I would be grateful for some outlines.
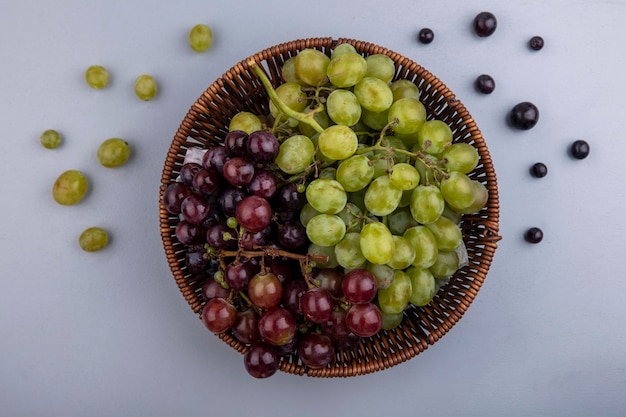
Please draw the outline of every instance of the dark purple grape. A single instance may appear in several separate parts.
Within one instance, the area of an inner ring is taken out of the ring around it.
[[[325,289],[330,292],[333,297],[339,298],[343,296],[342,285],[343,273],[336,269],[332,268],[324,268],[315,271],[314,278],[318,284],[320,288]]]
[[[305,228],[299,220],[291,220],[279,225],[277,235],[279,243],[287,249],[296,249],[301,247],[309,242],[308,239]]]
[[[246,154],[248,158],[257,163],[261,164],[265,164],[273,162],[278,154],[279,146],[278,142],[275,136],[269,132],[261,130],[252,133],[248,136],[247,145],[247,150]]]
[[[577,159],[585,159],[589,155],[590,151],[590,146],[586,141],[582,140],[576,140],[571,144],[570,148],[570,152],[571,156]]]
[[[235,157],[245,157],[247,149],[248,134],[245,132],[240,130],[236,130],[228,133],[225,138],[224,145],[227,152],[230,156]]]
[[[308,291],[308,286],[305,280],[301,279],[297,279],[288,282],[284,285],[282,299],[283,304],[288,310],[297,315],[302,315],[302,311],[300,302],[301,296],[304,292]]]
[[[237,206],[236,209],[235,216],[239,224],[245,229],[254,233],[262,231],[270,225],[272,217],[272,210],[268,201],[260,197],[254,195],[245,197]]]
[[[359,342],[361,338],[353,333],[347,328],[346,321],[346,311],[339,309],[333,311],[329,320],[321,325],[321,331],[330,338],[336,349],[341,350],[355,346]]]
[[[216,146],[211,148],[204,154],[202,162],[202,166],[206,169],[213,169],[222,175],[224,165],[230,158],[227,151],[225,147],[221,146]]]
[[[256,378],[266,378],[272,376],[277,372],[280,358],[276,347],[263,342],[259,342],[251,346],[244,355],[244,366],[247,372],[252,376]]]
[[[221,194],[219,198],[219,204],[224,215],[228,217],[234,217],[235,215],[237,205],[247,196],[246,192],[242,188],[230,187],[224,190]]]
[[[194,193],[186,197],[181,204],[181,214],[183,219],[194,225],[200,225],[209,217],[210,211],[210,204],[206,197],[202,195]]]
[[[494,91],[495,87],[495,80],[491,76],[486,74],[482,74],[477,77],[474,84],[476,90],[481,93],[486,94],[490,94]]]
[[[319,288],[314,288],[307,291],[301,295],[301,300],[300,300],[302,312],[306,319],[313,323],[324,323],[330,318],[334,305],[332,297],[329,291]]]
[[[256,170],[254,175],[249,185],[248,186],[248,190],[250,193],[266,199],[269,199],[274,196],[277,190],[276,177],[270,172],[266,170]]]
[[[180,173],[180,177],[182,182],[187,185],[192,185],[193,178],[198,170],[199,170],[203,167],[199,164],[195,163],[185,163],[181,168]]]
[[[237,242],[237,233],[235,229],[229,228],[224,220],[212,222],[207,228],[206,237],[207,244],[216,249],[224,249],[236,246]]]
[[[536,51],[538,51],[542,49],[544,45],[544,39],[540,36],[534,36],[529,40],[528,44],[530,49]]]
[[[201,193],[208,195],[215,193],[219,190],[220,185],[221,181],[221,177],[217,171],[213,169],[208,169],[202,168],[196,172],[192,180],[192,185],[195,190]]]
[[[189,245],[193,244],[198,243],[204,238],[205,232],[203,228],[198,225],[192,224],[185,220],[181,220],[176,226],[175,231],[175,235],[178,241],[184,245]]]
[[[247,230],[243,230],[240,242],[241,247],[245,250],[254,250],[260,247],[267,245],[269,238],[271,234],[271,227],[268,227],[259,232],[254,233]]]
[[[492,13],[488,12],[481,12],[474,18],[473,23],[473,28],[475,33],[480,37],[486,37],[492,35],[495,31],[497,26],[497,22],[496,18]]]
[[[546,165],[540,162],[533,164],[530,169],[530,173],[533,177],[540,178],[544,177],[548,174],[548,169]]]
[[[294,212],[302,209],[307,202],[305,193],[298,193],[296,184],[291,183],[282,186],[278,190],[275,197],[276,212]]]
[[[224,166],[222,175],[230,184],[239,187],[248,185],[251,181],[255,172],[254,165],[249,161],[241,157],[234,157],[227,161]]]
[[[293,314],[285,308],[277,307],[268,310],[262,314],[259,320],[259,328],[260,334],[263,340],[275,346],[280,346],[291,342],[296,334],[296,320]]]
[[[182,201],[193,192],[191,187],[180,182],[173,182],[166,187],[163,193],[162,200],[164,207],[169,213],[174,214],[180,214]]]
[[[284,285],[288,282],[294,279],[294,271],[299,270],[299,264],[295,261],[287,259],[287,260],[277,258],[266,261],[265,265],[271,273],[277,276],[280,282]]]
[[[244,261],[245,262],[233,263],[227,265],[224,271],[224,280],[232,289],[239,290],[247,289],[250,280],[256,273],[256,268],[251,263]]]
[[[258,342],[261,340],[258,323],[259,318],[254,309],[250,308],[237,313],[237,317],[232,329],[233,334],[237,339],[243,343],[250,344]]]
[[[543,238],[543,232],[540,228],[536,227],[530,227],[525,233],[524,237],[527,242],[535,244],[541,242]]]
[[[422,28],[418,33],[418,41],[423,44],[430,44],[434,39],[434,32],[429,28]]]
[[[509,114],[509,123],[515,128],[522,130],[527,130],[533,128],[537,123],[539,119],[539,110],[533,103],[529,102],[521,102],[514,106],[511,110]]]
[[[201,290],[201,294],[204,300],[207,301],[213,298],[222,298],[227,299],[230,293],[230,292],[213,279],[209,278],[203,283]]]
[[[305,365],[311,368],[322,368],[328,365],[335,358],[335,352],[333,344],[330,338],[324,334],[315,333],[314,332],[302,334],[298,342],[297,351],[300,359]]]
[[[185,264],[189,272],[195,274],[204,272],[210,266],[210,261],[205,250],[189,250],[185,255]]]

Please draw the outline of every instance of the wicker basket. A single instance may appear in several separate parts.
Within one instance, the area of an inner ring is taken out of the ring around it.
[[[295,355],[283,358],[279,366],[281,371],[293,374],[320,377],[347,377],[366,374],[392,367],[413,358],[443,337],[461,318],[476,296],[487,274],[499,240],[499,201],[496,177],[488,149],[479,129],[465,107],[440,80],[412,60],[375,44],[351,39],[309,38],[289,42],[270,47],[236,64],[206,90],[190,108],[174,137],[166,157],[161,181],[160,194],[177,177],[187,148],[201,146],[205,147],[224,139],[230,119],[237,112],[245,110],[258,114],[268,114],[268,98],[262,85],[247,64],[250,58],[261,65],[276,87],[281,81],[281,67],[286,60],[305,48],[315,48],[329,54],[338,43],[350,43],[363,55],[386,54],[396,63],[396,77],[413,81],[418,87],[429,118],[435,117],[445,122],[452,128],[454,140],[470,143],[477,148],[480,158],[478,167],[470,176],[486,185],[489,195],[488,205],[477,214],[464,216],[461,226],[470,263],[459,270],[438,292],[431,303],[424,307],[410,306],[405,312],[403,322],[395,329],[381,332],[373,337],[364,339],[354,348],[337,352],[335,360],[324,369],[309,369]],[[175,239],[174,230],[179,219],[166,211],[160,203],[160,230],[167,260],[180,291],[196,315],[200,315],[204,302],[200,293],[203,281],[186,272],[184,247]],[[218,335],[222,340],[240,353],[244,353],[248,347],[228,333]]]

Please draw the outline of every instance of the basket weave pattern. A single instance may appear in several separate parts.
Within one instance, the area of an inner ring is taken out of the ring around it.
[[[412,60],[375,44],[351,39],[307,38],[273,46],[239,62],[208,87],[190,108],[174,137],[166,157],[161,182],[160,197],[168,184],[175,180],[181,168],[187,149],[194,147],[209,147],[224,140],[230,120],[237,112],[246,110],[258,114],[268,114],[269,101],[264,88],[247,63],[251,58],[262,66],[275,87],[281,83],[281,68],[285,61],[305,48],[315,48],[329,54],[336,44],[351,43],[362,55],[387,54],[396,64],[396,79],[407,79],[413,81],[421,92],[420,99],[426,107],[428,119],[436,118],[445,122],[452,128],[454,141],[470,143],[477,149],[480,156],[479,165],[470,177],[484,183],[490,195],[486,207],[478,213],[464,216],[461,226],[470,263],[461,269],[439,290],[431,303],[424,307],[410,306],[405,312],[403,322],[396,328],[365,339],[353,348],[337,352],[335,360],[324,369],[311,369],[304,366],[296,356],[283,357],[279,366],[281,371],[293,374],[320,377],[347,377],[366,374],[392,367],[413,358],[443,337],[461,318],[476,296],[486,277],[499,241],[499,200],[496,176],[487,146],[478,127],[465,107],[440,80]],[[174,230],[179,218],[168,213],[160,202],[160,230],[167,260],[178,288],[195,314],[199,316],[204,305],[201,288],[205,278],[190,274],[185,267],[185,248],[176,240]],[[244,353],[248,347],[228,333],[218,335],[222,340],[240,353]]]

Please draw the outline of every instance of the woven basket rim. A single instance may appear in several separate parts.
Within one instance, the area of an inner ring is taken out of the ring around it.
[[[479,151],[481,171],[479,175],[489,192],[488,204],[479,214],[463,216],[463,230],[481,230],[480,236],[464,236],[464,241],[481,252],[478,259],[472,259],[464,276],[457,279],[458,272],[438,292],[432,304],[424,308],[413,308],[409,318],[407,313],[402,324],[397,328],[366,339],[352,349],[337,352],[335,361],[324,369],[310,369],[293,357],[282,358],[279,370],[287,373],[317,377],[349,377],[367,374],[392,367],[413,358],[439,340],[460,320],[475,298],[486,277],[499,241],[499,199],[496,175],[488,149],[481,132],[466,108],[440,79],[414,61],[396,52],[373,43],[347,38],[320,37],[298,39],[268,47],[240,61],[211,83],[191,106],[175,134],[165,159],[159,191],[160,232],[168,264],[179,289],[195,314],[199,317],[204,303],[198,293],[198,288],[190,285],[189,276],[181,261],[182,249],[173,235],[173,226],[176,221],[165,209],[162,203],[162,195],[167,185],[175,179],[177,166],[181,164],[186,148],[197,146],[199,127],[208,124],[206,116],[228,111],[218,108],[215,103],[225,97],[243,103],[251,93],[235,97],[232,93],[245,76],[251,74],[248,62],[253,60],[262,67],[274,82],[278,82],[280,70],[275,60],[285,59],[304,48],[315,48],[327,53],[340,43],[350,43],[363,55],[378,53],[389,56],[399,69],[396,78],[405,78],[410,74],[422,93],[427,90],[435,99],[428,109],[430,115],[449,117],[455,134],[463,134],[462,140],[472,143]],[[217,336],[238,352],[244,353],[248,348],[228,332]]]

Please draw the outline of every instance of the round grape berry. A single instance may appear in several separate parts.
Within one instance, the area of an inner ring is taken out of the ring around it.
[[[62,142],[62,137],[59,132],[53,129],[48,129],[43,132],[40,137],[40,141],[43,146],[48,149],[54,149],[60,146]]]
[[[570,152],[573,157],[577,159],[585,159],[589,155],[590,151],[590,146],[586,141],[582,140],[576,140],[571,144],[570,148]]]
[[[533,177],[540,178],[544,177],[546,176],[548,172],[548,168],[547,167],[544,163],[538,162],[534,164],[533,164],[530,169],[530,173]]]
[[[534,36],[528,41],[529,48],[535,51],[537,51],[541,50],[544,46],[544,40],[542,37],[538,36]]]
[[[103,229],[98,227],[91,227],[84,230],[79,237],[79,245],[84,251],[89,252],[95,252],[100,250],[104,248],[108,243],[108,236],[107,232]]]
[[[473,23],[473,28],[475,33],[480,37],[487,37],[491,35],[495,32],[497,25],[497,20],[495,16],[491,13],[485,11],[480,13],[474,18]]]
[[[477,77],[474,84],[477,91],[484,94],[490,94],[494,91],[495,87],[495,80],[490,75],[486,74],[482,74]]]
[[[157,92],[157,84],[155,80],[152,76],[145,74],[138,76],[135,81],[134,88],[135,93],[138,98],[144,101],[148,101],[154,98]]]
[[[423,44],[430,44],[434,39],[434,32],[429,28],[422,28],[418,33],[418,41]]]
[[[509,113],[509,123],[515,128],[521,130],[528,130],[534,127],[537,123],[539,119],[539,110],[532,102],[521,102],[514,106]]]
[[[540,228],[536,227],[530,227],[526,232],[524,236],[524,237],[527,242],[535,244],[541,242],[543,238],[543,232]]]
[[[196,24],[190,31],[188,37],[189,44],[192,49],[196,52],[204,52],[209,49],[212,45],[213,41],[213,36],[211,28],[205,24]]]

